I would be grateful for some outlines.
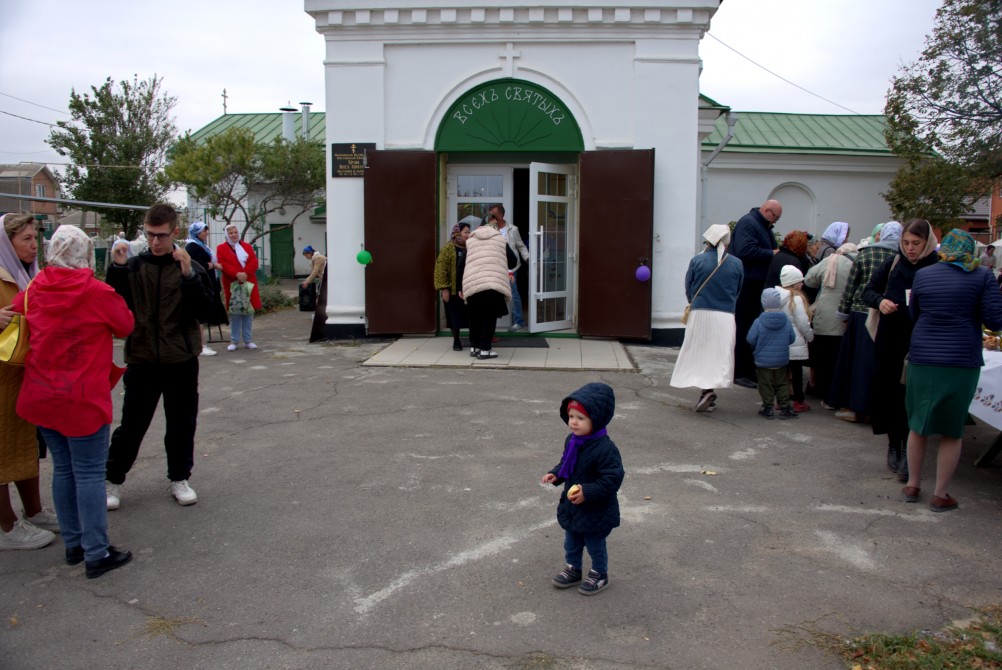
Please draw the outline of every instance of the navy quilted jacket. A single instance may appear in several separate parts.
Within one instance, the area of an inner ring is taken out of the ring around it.
[[[576,463],[570,480],[561,480],[558,475],[561,463],[557,464],[550,472],[559,478],[553,484],[564,486],[558,505],[557,515],[560,526],[566,530],[580,534],[605,536],[621,523],[617,493],[624,478],[624,470],[618,449],[610,437],[606,435],[586,442],[579,449]],[[572,399],[582,404],[593,423],[593,432],[602,429],[612,420],[615,409],[615,399],[613,389],[604,383],[589,383],[565,398],[560,405],[560,415],[566,424],[568,420],[567,407]],[[566,494],[571,484],[581,484],[585,499],[583,503],[576,505],[567,500]]]
[[[910,311],[914,327],[908,361],[915,364],[954,367],[978,368],[983,365],[982,324],[994,331],[1002,330],[1002,295],[991,271],[980,267],[968,273],[953,264],[940,262],[920,270],[916,273],[911,292]]]

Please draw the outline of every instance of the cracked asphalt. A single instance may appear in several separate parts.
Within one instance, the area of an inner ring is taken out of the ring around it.
[[[738,388],[720,393],[718,412],[700,415],[690,411],[697,393],[667,386],[676,350],[630,346],[639,373],[363,368],[359,364],[387,343],[306,345],[311,315],[290,311],[257,318],[254,335],[262,348],[202,358],[199,426],[192,484],[200,498],[196,506],[181,508],[168,495],[159,412],[124,488],[122,508],[109,514],[111,541],[136,553],[132,564],[95,580],[85,580],[82,566],[66,567],[60,541],[38,551],[0,553],[0,669],[89,668],[197,669],[416,668],[442,669],[843,668],[810,641],[812,633],[902,632],[939,626],[969,616],[971,606],[1002,602],[996,564],[1000,549],[1001,469],[972,467],[997,433],[985,426],[970,427],[952,493],[961,503],[960,511],[941,515],[898,499],[899,485],[883,467],[884,445],[866,426],[841,423],[818,406],[795,422],[765,421],[756,415],[757,392]],[[566,428],[556,413],[563,395],[596,379],[614,386],[618,411],[608,430],[622,452],[627,477],[620,492],[624,523],[609,539],[611,587],[591,599],[550,587],[549,578],[562,567],[562,533],[555,523],[557,491],[538,480],[558,460]],[[43,494],[49,496],[50,464],[42,462]],[[927,462],[924,500],[932,486],[933,463]]]

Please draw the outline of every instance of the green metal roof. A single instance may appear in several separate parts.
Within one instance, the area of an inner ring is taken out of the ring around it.
[[[737,112],[738,118],[734,136],[723,152],[893,156],[884,139],[885,122],[883,115],[831,115],[743,112]],[[726,119],[723,114],[716,122],[715,130],[702,143],[703,149],[712,149],[718,145],[726,133]]]
[[[253,132],[257,142],[268,143],[282,135],[282,112],[268,113],[225,114],[191,134],[197,142],[220,133],[232,127],[245,128]],[[310,112],[309,135],[311,140],[325,142],[326,131],[325,124],[325,112]],[[302,122],[301,113],[295,113],[295,128],[297,135],[301,132]]]

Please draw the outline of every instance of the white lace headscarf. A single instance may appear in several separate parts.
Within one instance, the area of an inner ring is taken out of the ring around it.
[[[241,267],[245,267],[250,255],[242,245],[239,239],[235,243],[230,241],[228,234],[225,242],[231,246]],[[224,232],[228,231],[231,227],[239,231],[237,224],[229,224],[224,228]]]
[[[81,269],[88,268],[93,271],[96,267],[94,246],[92,241],[81,229],[71,225],[61,225],[54,233],[49,243],[47,254],[47,264],[55,267],[71,269]]]

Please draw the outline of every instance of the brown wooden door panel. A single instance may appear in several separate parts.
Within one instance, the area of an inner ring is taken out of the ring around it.
[[[422,151],[368,151],[364,181],[364,220],[365,248],[372,253],[373,261],[365,270],[365,305],[368,334],[434,333],[436,329],[436,293],[432,282],[436,252],[435,236],[437,216],[437,165],[435,152]]]
[[[580,172],[578,332],[582,335],[650,340],[651,334],[651,281],[639,282],[634,274],[641,260],[651,267],[653,237],[653,205],[654,149],[583,152],[580,157]]]

